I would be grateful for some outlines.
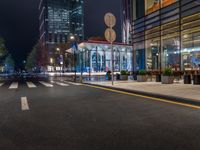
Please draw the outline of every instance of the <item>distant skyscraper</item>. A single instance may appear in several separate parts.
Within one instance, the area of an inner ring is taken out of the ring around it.
[[[122,41],[127,44],[130,44],[131,42],[131,26],[133,15],[132,5],[133,1],[131,0],[122,0],[122,21],[123,19],[122,24]]]
[[[66,43],[69,38],[70,35],[76,35],[81,41],[84,37],[84,34],[83,29],[84,25],[83,20],[83,0],[41,0],[39,6],[39,11],[40,13],[39,17],[40,43],[47,54],[46,55],[47,57],[51,57],[55,52],[55,47],[56,45]]]
[[[83,11],[84,7],[83,0],[71,0],[70,3],[70,26],[71,24],[70,28],[70,32],[73,34],[76,34],[79,38],[81,40],[85,39],[84,38],[84,18],[83,20],[84,16]]]

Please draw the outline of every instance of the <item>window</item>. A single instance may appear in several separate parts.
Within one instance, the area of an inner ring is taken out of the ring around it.
[[[179,58],[180,54],[180,38],[176,36],[164,36],[162,41],[162,68],[165,68],[170,67],[174,69],[175,70],[180,70],[180,56]]]
[[[135,57],[136,61],[136,65],[135,63],[136,69],[136,70],[145,69],[145,53],[144,42],[139,42],[141,43],[135,43],[134,45],[134,49],[136,52],[136,59]]]
[[[200,31],[192,32],[188,32],[188,31],[182,34],[183,43],[182,52],[182,65],[184,70],[195,70],[200,68]]]
[[[145,9],[146,15],[156,11],[160,9],[161,8],[166,7],[178,1],[179,0],[145,0]]]
[[[160,50],[160,42],[159,38],[157,38],[155,39],[147,40],[146,43],[146,69],[149,70],[158,70],[159,68],[159,64],[160,60],[159,62]]]

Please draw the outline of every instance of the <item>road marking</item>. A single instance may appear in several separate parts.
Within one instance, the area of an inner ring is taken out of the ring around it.
[[[3,86],[4,83],[0,83],[0,87]]]
[[[27,97],[21,97],[21,107],[22,111],[26,111],[30,109],[29,108]]]
[[[36,88],[36,85],[31,82],[26,82],[28,87],[31,88]]]
[[[131,93],[117,90],[113,89],[111,89],[103,87],[96,86],[92,85],[88,85],[84,84],[84,86],[91,87],[104,90],[113,92],[127,95],[132,96],[140,97],[156,101],[158,101],[172,104],[179,105],[192,108],[196,109],[200,109],[200,106],[192,105],[193,104],[188,104],[180,102],[171,101],[166,99],[158,98],[147,96],[142,95],[138,94]]]
[[[53,85],[43,81],[39,81],[40,83],[47,87],[53,87]]]
[[[18,87],[18,82],[14,82],[10,85],[9,89],[17,89]]]
[[[69,86],[69,84],[58,82],[52,81],[50,82],[61,86]]]
[[[77,86],[82,85],[84,85],[80,83],[76,83],[67,81],[63,81],[63,82],[68,83],[74,85],[79,85]]]

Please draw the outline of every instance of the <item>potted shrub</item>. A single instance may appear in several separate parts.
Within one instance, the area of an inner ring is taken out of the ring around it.
[[[163,73],[162,78],[161,77],[162,84],[173,84],[174,80],[173,72],[171,68],[166,68]]]
[[[121,70],[120,75],[120,80],[128,80],[128,72],[125,70]]]
[[[137,81],[140,82],[146,82],[147,80],[147,72],[144,70],[139,70],[137,77]]]

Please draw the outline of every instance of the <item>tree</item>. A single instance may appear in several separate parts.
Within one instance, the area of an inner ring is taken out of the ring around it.
[[[5,44],[5,40],[4,39],[0,37],[0,65],[3,64],[3,61],[7,53],[7,52]]]
[[[27,58],[26,65],[26,69],[31,69],[35,67],[36,67],[37,63],[37,49],[34,47],[33,49],[29,54]]]
[[[33,48],[31,52],[29,54],[27,58],[26,65],[26,69],[31,70],[36,67],[38,69],[43,66],[44,66],[45,62],[44,63],[45,59],[45,55],[44,57],[45,54],[44,51],[41,47],[39,43],[37,43]]]
[[[6,72],[13,72],[14,71],[15,63],[13,59],[11,54],[8,54],[6,58],[5,59],[5,63],[4,61],[5,67]]]
[[[5,43],[4,39],[0,37],[0,59],[2,59],[7,53],[6,46],[5,48]]]

